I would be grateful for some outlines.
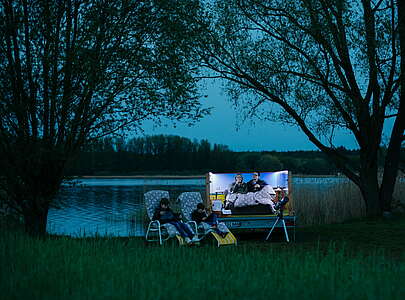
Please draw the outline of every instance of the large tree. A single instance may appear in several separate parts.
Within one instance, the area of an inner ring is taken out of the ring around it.
[[[399,22],[397,6],[403,1],[384,0],[220,0],[214,2],[207,12],[206,18],[210,18],[212,24],[200,49],[200,54],[204,59],[204,66],[211,71],[210,76],[224,79],[228,82],[227,88],[239,112],[244,109],[250,118],[263,118],[297,125],[313,144],[326,154],[346,176],[359,187],[365,201],[368,215],[379,215],[385,210],[389,210],[397,175],[401,146],[404,139],[404,88],[400,88],[400,66],[404,59],[400,52],[398,36],[404,35],[402,18]],[[353,136],[360,150],[360,163],[356,166],[335,144],[335,130],[341,130]],[[377,164],[384,141],[387,145],[384,169],[379,170]],[[383,137],[383,127],[391,119],[393,127],[386,141]]]
[[[60,187],[66,162],[89,140],[116,132],[138,128],[145,119],[166,117],[191,121],[199,118],[206,112],[199,104],[195,79],[193,75],[197,70],[192,62],[191,49],[199,27],[188,24],[199,11],[198,1],[181,0],[167,1],[151,0],[147,1],[127,0],[58,0],[52,1],[0,0],[0,167],[1,189],[6,190],[7,200],[10,206],[23,215],[27,231],[37,234],[45,234],[49,206]]]

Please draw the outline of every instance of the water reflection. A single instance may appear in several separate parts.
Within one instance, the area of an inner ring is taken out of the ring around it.
[[[154,189],[160,189],[169,191],[171,199],[176,199],[181,192],[186,191],[199,191],[204,193],[205,189],[205,180],[195,179],[185,180],[187,179],[174,179],[158,181],[155,179],[149,181],[155,185],[150,184],[146,185],[144,179],[89,179],[87,180],[82,180],[79,185],[71,186],[63,186],[57,198],[56,202],[58,207],[51,208],[48,217],[47,232],[54,234],[68,235],[77,237],[90,236],[143,236],[146,215],[145,209],[143,203],[143,194],[148,191]],[[177,209],[176,205],[174,202],[174,208]]]
[[[57,198],[60,208],[51,208],[49,212],[47,229],[49,233],[76,236],[144,236],[146,220],[146,214],[143,202],[143,194],[150,190],[157,189],[169,191],[171,200],[175,200],[182,191],[200,191],[205,198],[205,179],[161,179],[157,178],[137,179],[87,179],[81,180],[74,186],[63,186]],[[347,181],[346,177],[293,177],[293,186],[295,191],[302,187],[315,184],[319,189],[324,189],[334,184]],[[173,209],[179,211],[179,207],[173,201]]]

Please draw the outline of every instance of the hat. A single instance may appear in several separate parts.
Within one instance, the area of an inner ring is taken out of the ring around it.
[[[279,187],[278,187],[273,191],[277,192],[281,192],[283,190]]]

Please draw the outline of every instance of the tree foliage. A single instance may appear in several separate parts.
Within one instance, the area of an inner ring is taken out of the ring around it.
[[[398,8],[393,0],[372,1],[368,0],[340,0],[336,1],[322,0],[296,0],[292,1],[272,0],[226,0],[216,1],[206,12],[211,21],[205,41],[201,43],[200,54],[204,61],[203,65],[211,71],[209,77],[226,79],[228,92],[236,107],[245,109],[245,117],[295,124],[308,136],[309,140],[330,158],[342,172],[361,189],[370,216],[380,214],[382,210],[389,210],[398,167],[401,144],[404,138],[404,98],[400,96],[400,46],[398,38],[399,28]],[[360,148],[360,162],[358,168],[351,164],[350,158],[339,150],[334,138],[335,132],[340,129],[352,135]],[[384,126],[389,118],[393,120],[394,126],[389,138],[382,185],[378,180],[378,161]]]
[[[161,1],[157,0],[143,1],[126,0],[98,1],[94,0],[24,1],[1,0],[0,5],[0,96],[0,162],[5,174],[4,185],[15,209],[24,215],[27,229],[36,232],[44,232],[48,207],[62,180],[65,163],[87,141],[119,131],[127,131],[139,128],[145,119],[169,118],[190,121],[197,120],[207,111],[199,105],[195,76],[197,69],[190,51],[198,36],[199,28],[188,23],[199,11],[198,1]]]

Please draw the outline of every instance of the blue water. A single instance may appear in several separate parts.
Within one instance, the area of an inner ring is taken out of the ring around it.
[[[65,184],[56,199],[55,207],[51,207],[48,216],[47,231],[52,234],[67,235],[76,237],[93,236],[144,236],[145,230],[145,225],[148,221],[143,203],[143,194],[148,191],[156,189],[169,191],[174,209],[178,209],[175,201],[180,193],[186,191],[198,191],[205,196],[205,178],[197,179],[154,179],[84,179],[76,181],[74,185]]]
[[[52,207],[49,212],[47,229],[48,233],[80,237],[100,235],[101,236],[144,236],[145,226],[148,222],[143,203],[143,194],[150,190],[157,189],[169,191],[173,209],[179,210],[175,201],[181,192],[190,191],[199,191],[205,198],[205,178],[196,178],[190,179],[128,178],[102,179],[83,179],[76,181],[74,185],[64,185],[61,190],[55,202],[57,207]],[[326,187],[341,182],[347,182],[347,178],[341,177],[293,177],[293,185],[297,187],[316,184]]]

